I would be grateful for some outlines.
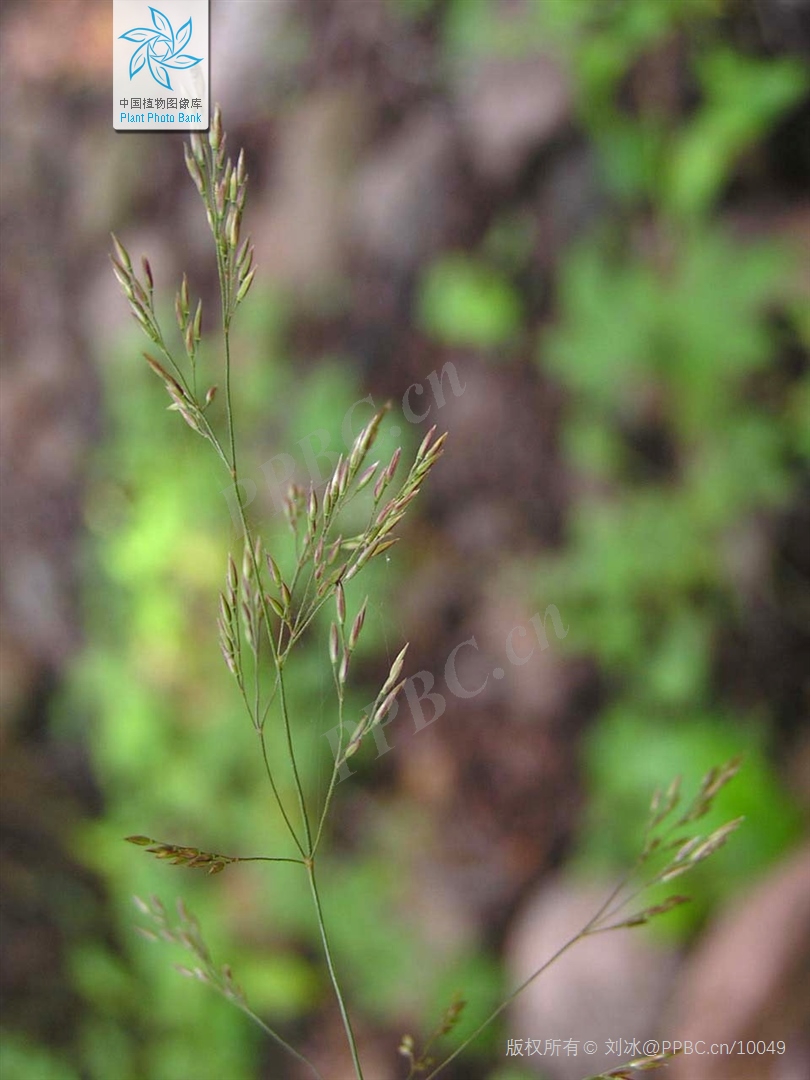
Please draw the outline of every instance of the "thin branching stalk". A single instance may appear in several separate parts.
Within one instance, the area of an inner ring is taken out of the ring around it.
[[[314,859],[309,859],[306,864],[310,889],[317,917],[318,926],[329,975],[339,1007],[340,1013],[350,1050],[354,1069],[358,1080],[363,1080],[363,1072],[353,1028],[340,983],[337,975],[327,932],[319,893],[316,880]]]
[[[319,1070],[307,1057],[295,1048],[251,1009],[240,986],[236,983],[228,966],[217,967],[213,961],[197,920],[187,909],[182,901],[177,901],[177,918],[173,921],[162,902],[155,896],[149,902],[135,896],[134,902],[141,915],[148,919],[150,928],[139,927],[140,934],[151,941],[161,940],[179,945],[191,955],[193,966],[176,965],[176,969],[180,974],[209,986],[234,1005],[284,1051],[308,1068],[315,1080],[325,1080]]]
[[[719,849],[742,822],[741,817],[721,826],[705,837],[680,835],[686,826],[705,817],[722,788],[735,776],[741,761],[734,759],[725,765],[709,770],[692,802],[681,816],[672,820],[680,801],[680,778],[673,782],[665,795],[657,791],[652,798],[642,849],[632,869],[620,879],[599,908],[581,929],[511,992],[463,1042],[426,1076],[424,1080],[433,1080],[454,1060],[537,979],[576,944],[596,934],[642,925],[687,901],[687,897],[675,893],[661,903],[649,906],[628,916],[619,918],[621,912],[635,899],[655,886],[691,869]],[[629,884],[639,875],[643,875],[640,884],[628,891]]]

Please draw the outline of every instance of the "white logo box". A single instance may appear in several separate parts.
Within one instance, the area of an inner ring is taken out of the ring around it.
[[[120,131],[199,131],[208,129],[210,114],[210,35],[209,0],[113,0],[113,127]]]

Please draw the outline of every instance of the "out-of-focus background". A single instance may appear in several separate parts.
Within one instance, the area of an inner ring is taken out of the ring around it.
[[[257,485],[251,511],[281,552],[288,549],[265,463],[288,453],[305,473],[305,449],[339,448],[346,409],[362,398],[394,402],[390,423],[411,452],[431,422],[450,433],[447,452],[412,514],[403,542],[369,572],[370,613],[351,698],[359,709],[409,638],[408,672],[432,671],[446,712],[418,735],[406,713],[386,729],[390,753],[365,752],[339,791],[323,873],[323,896],[371,1080],[404,1077],[399,1037],[429,1031],[458,990],[468,1001],[462,1034],[590,915],[638,849],[652,788],[682,772],[688,790],[710,766],[742,753],[745,766],[720,803],[718,819],[747,815],[735,839],[682,885],[695,899],[649,928],[596,939],[562,961],[447,1072],[448,1080],[572,1080],[635,1056],[630,1039],[759,1040],[762,1056],[686,1057],[666,1073],[681,1080],[801,1080],[810,1074],[810,734],[808,712],[810,370],[810,4],[800,0],[212,0],[212,81],[233,149],[244,145],[251,181],[247,218],[261,271],[238,322],[234,381],[246,473]],[[141,359],[143,342],[109,271],[109,231],[151,260],[168,319],[181,272],[215,311],[215,270],[205,216],[184,168],[180,134],[115,135],[110,126],[111,5],[95,0],[5,0],[0,11],[2,123],[2,609],[2,818],[0,940],[3,1080],[294,1080],[303,1075],[230,1005],[173,970],[183,952],[138,938],[132,894],[181,897],[199,917],[216,960],[230,963],[256,1011],[314,1059],[330,1080],[351,1076],[306,899],[293,868],[244,865],[213,878],[156,862],[120,839],[131,832],[237,854],[272,853],[281,842],[252,732],[219,657],[213,620],[232,528],[221,477]],[[331,678],[323,635],[312,636],[289,677],[308,793],[317,799],[328,777]],[[464,701],[446,689],[445,659],[473,635],[461,681],[486,690]],[[523,654],[550,604],[560,613],[522,667],[506,660],[508,640]],[[203,357],[210,382],[222,380],[214,333]]]

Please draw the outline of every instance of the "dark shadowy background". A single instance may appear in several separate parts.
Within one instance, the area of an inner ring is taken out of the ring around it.
[[[393,400],[392,423],[411,452],[431,422],[450,433],[447,453],[413,512],[402,543],[369,574],[370,618],[352,692],[360,709],[405,639],[412,641],[408,671],[432,671],[447,710],[419,734],[405,711],[386,731],[390,754],[365,753],[340,789],[324,873],[324,898],[371,1080],[405,1076],[398,1039],[431,1031],[457,990],[469,1001],[461,1033],[585,921],[638,850],[651,790],[680,772],[689,791],[709,767],[740,753],[745,764],[717,812],[747,818],[735,840],[681,885],[695,900],[646,929],[602,937],[571,952],[447,1073],[448,1080],[571,1080],[631,1058],[634,1039],[762,1040],[763,1056],[685,1057],[666,1074],[682,1080],[800,1080],[810,1074],[810,736],[808,722],[810,372],[810,4],[787,0],[212,0],[212,81],[233,149],[244,146],[251,180],[247,219],[261,270],[237,329],[236,396],[255,516],[282,554],[288,547],[261,464],[288,452],[305,473],[304,446],[338,445],[345,412],[358,399]],[[0,667],[2,682],[0,982],[3,1080],[236,1080],[301,1076],[235,1009],[173,970],[183,952],[137,938],[132,894],[183,897],[200,919],[216,959],[230,964],[256,1010],[337,1080],[351,1074],[306,902],[293,871],[239,866],[214,879],[155,862],[120,839],[131,832],[215,850],[272,853],[281,845],[251,733],[220,662],[212,623],[232,528],[220,480],[201,443],[169,412],[108,266],[109,231],[151,258],[168,319],[181,272],[206,302],[206,377],[218,381],[214,264],[203,212],[184,168],[180,134],[117,135],[110,127],[111,5],[99,0],[6,0],[0,9],[2,307]],[[324,637],[306,642],[290,685],[311,799],[323,794],[333,717]],[[445,658],[473,635],[461,681],[487,689],[462,701],[444,683]],[[506,661],[509,632],[523,649],[551,603],[561,615],[522,667]],[[561,1039],[557,1054],[529,1054],[526,1040]],[[606,1040],[624,1040],[622,1056],[605,1056]]]

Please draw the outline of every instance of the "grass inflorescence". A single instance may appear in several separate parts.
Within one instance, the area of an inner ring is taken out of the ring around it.
[[[235,489],[242,543],[227,559],[217,618],[220,651],[255,732],[266,775],[295,854],[226,855],[137,835],[126,838],[155,857],[175,865],[216,874],[241,861],[298,863],[306,874],[325,963],[343,1025],[357,1080],[363,1080],[363,1068],[349,1009],[332,951],[317,876],[317,861],[343,766],[388,714],[402,688],[407,645],[397,654],[370,707],[352,724],[347,712],[346,691],[355,650],[364,628],[368,597],[350,620],[344,587],[399,540],[395,533],[442,454],[446,437],[430,428],[407,469],[398,448],[388,460],[370,460],[387,409],[380,409],[339,459],[324,487],[291,485],[285,499],[285,516],[295,543],[295,559],[286,567],[268,550],[247,514],[241,491],[231,379],[231,324],[255,277],[253,245],[240,234],[248,184],[244,152],[234,162],[227,156],[221,113],[216,108],[208,135],[193,134],[185,148],[186,165],[202,200],[214,242],[220,297],[219,324],[226,423],[224,432],[212,421],[209,407],[217,394],[217,383],[205,384],[198,366],[204,304],[193,301],[184,275],[173,304],[181,347],[172,347],[156,310],[153,269],[145,257],[138,273],[125,246],[114,236],[113,267],[133,315],[152,345],[145,362],[165,386],[172,410],[213,449]],[[627,909],[645,892],[692,869],[721,846],[740,823],[739,818],[704,836],[692,827],[707,814],[717,794],[738,770],[737,761],[708,773],[692,803],[678,816],[681,798],[679,781],[654,797],[638,863],[582,930],[517,988],[440,1063],[434,1056],[435,1045],[455,1030],[466,1002],[454,998],[420,1050],[413,1036],[404,1035],[398,1049],[409,1065],[408,1078],[434,1078],[504,1011],[514,998],[578,941],[597,933],[644,924],[688,899],[676,892],[661,902]],[[325,644],[333,679],[339,738],[326,791],[318,803],[307,797],[298,768],[298,750],[285,683],[289,658],[327,604],[334,610]],[[217,990],[320,1080],[319,1069],[252,1010],[228,967],[214,965],[197,922],[180,901],[174,920],[157,898],[136,903],[149,924],[143,935],[182,946],[193,958],[180,972]],[[664,1055],[628,1063],[605,1075],[625,1078],[663,1063]],[[284,751],[281,761],[271,758],[265,733],[270,722],[282,726]],[[360,497],[362,527],[345,533],[346,508]],[[291,778],[294,794],[291,806],[278,779],[282,773]]]

